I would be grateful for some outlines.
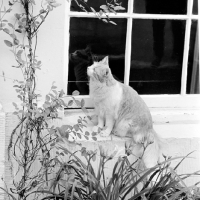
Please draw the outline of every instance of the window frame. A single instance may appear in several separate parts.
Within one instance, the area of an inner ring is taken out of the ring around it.
[[[188,0],[187,5],[187,14],[183,15],[161,14],[144,14],[134,13],[133,10],[134,0],[128,0],[128,9],[126,13],[117,13],[116,15],[113,13],[108,14],[111,19],[118,18],[126,18],[127,20],[126,48],[125,49],[125,67],[124,84],[129,85],[131,54],[131,47],[132,33],[133,19],[152,19],[185,20],[186,22],[184,45],[183,62],[181,80],[181,89],[180,94],[171,94],[149,95],[139,95],[142,97],[149,107],[171,108],[200,108],[200,94],[186,94],[187,76],[188,58],[190,41],[190,37],[192,20],[197,20],[198,27],[199,49],[200,47],[200,33],[199,29],[200,23],[200,3],[198,3],[198,14],[193,14],[193,4],[194,0]],[[68,69],[69,55],[69,35],[70,19],[71,17],[84,18],[97,18],[93,13],[80,12],[70,11],[70,3],[65,1],[65,31],[64,48],[64,52],[63,59],[64,57],[63,66],[63,89],[67,94],[68,74]],[[77,98],[84,98],[86,103],[86,107],[93,107],[92,101],[90,99],[89,95],[84,95]],[[68,97],[66,97],[66,101],[68,101]],[[199,58],[200,56],[200,49],[199,51]]]

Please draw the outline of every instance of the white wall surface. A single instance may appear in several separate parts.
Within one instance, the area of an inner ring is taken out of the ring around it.
[[[42,70],[37,72],[37,86],[36,91],[44,96],[44,95],[48,93],[53,81],[55,81],[55,83],[59,88],[63,87],[63,62],[64,36],[65,20],[64,22],[65,10],[65,5],[67,1],[58,0],[62,5],[56,8],[51,12],[50,12],[45,21],[39,29],[38,38],[37,53],[36,53],[38,60],[42,60]],[[0,30],[0,104],[5,105],[8,103],[19,101],[19,100],[13,87],[14,83],[12,82],[15,80],[22,80],[22,74],[20,69],[11,67],[13,65],[17,65],[14,56],[10,50],[10,48],[5,45],[4,40],[10,40],[10,36],[9,36],[4,32]],[[16,6],[14,10],[10,13],[6,15],[4,19],[14,21],[15,19],[14,14],[22,12],[22,7]],[[7,1],[4,1],[5,6],[7,7]],[[5,74],[5,78],[2,77],[3,73]],[[35,1],[39,3],[40,6],[40,1]],[[39,6],[36,8],[41,9]]]

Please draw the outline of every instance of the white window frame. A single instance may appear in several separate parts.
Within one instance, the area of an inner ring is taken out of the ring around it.
[[[187,75],[188,57],[189,52],[190,36],[192,20],[198,20],[198,28],[200,25],[200,2],[198,2],[198,14],[195,15],[192,13],[193,9],[193,0],[188,0],[187,10],[187,14],[185,15],[158,14],[143,14],[133,13],[134,0],[128,0],[128,9],[127,13],[117,13],[117,15],[110,13],[109,18],[127,18],[127,28],[125,56],[125,71],[124,82],[127,86],[129,83],[130,70],[131,54],[131,47],[133,19],[171,19],[186,20],[186,27],[184,47],[183,61],[181,81],[181,90],[180,94],[148,95],[141,95],[141,96],[149,107],[164,108],[200,108],[200,94],[186,94]],[[70,11],[70,3],[65,1],[65,31],[64,52],[63,59],[64,57],[63,68],[63,89],[67,92],[68,69],[69,55],[68,57],[69,51],[69,33],[70,18],[72,17],[83,18],[81,17],[88,18],[93,18],[97,17],[92,13]],[[79,96],[79,98],[84,98],[86,101],[86,106],[91,107],[93,106],[88,94],[83,96]],[[198,31],[198,38],[200,38],[200,30]],[[200,39],[199,40],[199,48],[200,46]],[[200,55],[200,49],[199,52]]]

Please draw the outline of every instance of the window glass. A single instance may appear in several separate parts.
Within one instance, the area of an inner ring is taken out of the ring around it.
[[[109,24],[103,22],[96,18],[70,18],[70,30],[69,63],[68,90],[68,94],[70,94],[75,90],[79,90],[80,94],[84,95],[89,93],[88,81],[87,72],[87,67],[93,63],[93,59],[100,60],[109,54],[109,64],[112,72],[115,78],[123,83],[124,77],[124,65],[126,34],[127,19],[113,19],[117,25]]]
[[[187,83],[187,94],[200,94],[200,87],[199,89],[200,84],[199,77],[200,79],[199,62],[199,37],[197,25],[197,21],[192,21],[191,31],[190,44],[189,55],[188,60],[188,64]]]
[[[198,14],[198,0],[194,0],[193,9],[193,14]]]
[[[139,19],[133,19],[132,42],[131,64],[130,71],[130,85],[140,94],[179,94],[181,86],[181,77],[183,54],[184,43],[185,27],[185,20],[161,20]]]
[[[95,11],[99,12],[100,10],[100,6],[104,5],[107,3],[105,2],[110,3],[113,5],[114,5],[114,2],[112,0],[108,1],[104,0],[106,1],[98,0],[89,0],[85,1],[81,0],[77,0],[75,1],[71,1],[70,11],[71,9],[71,11],[75,11],[79,12],[83,11],[77,4],[77,3],[82,6],[89,12],[91,12],[90,6],[91,7],[95,9]],[[120,5],[123,9],[115,10],[118,12],[127,12],[128,0],[116,0],[116,3]]]
[[[139,13],[156,14],[186,14],[187,12],[187,0],[134,0],[134,9],[133,9],[135,13]]]

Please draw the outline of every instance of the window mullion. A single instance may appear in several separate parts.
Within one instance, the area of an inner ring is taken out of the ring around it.
[[[197,30],[198,28],[197,32],[198,30],[198,46],[199,44],[198,48],[199,54],[199,59],[200,59],[200,2],[198,2],[198,24],[197,22],[198,25]],[[200,71],[199,69],[199,73],[200,75]],[[200,64],[200,62],[199,60],[199,64]],[[199,76],[199,78],[200,78],[200,77]]]
[[[69,62],[69,42],[70,34],[69,36],[70,32],[69,30],[70,28],[70,15],[69,17],[70,9],[70,3],[65,1],[64,6],[65,6],[65,10],[66,10],[64,18],[65,22],[64,29],[64,47],[63,64],[63,84],[62,88],[67,95],[68,93],[67,89],[68,87],[68,78],[69,68],[65,66],[68,66]]]
[[[181,95],[185,95],[186,93],[187,77],[188,58],[189,52],[190,39],[191,27],[192,20],[191,20],[193,5],[193,0],[188,0],[188,10],[187,14],[188,18],[186,21],[185,39],[184,49],[183,62],[182,74],[181,81]]]
[[[130,72],[131,60],[131,55],[132,39],[132,17],[130,17],[133,12],[133,8],[134,0],[129,0],[128,5],[128,11],[129,17],[127,19],[127,26],[126,41],[125,58],[125,69],[124,80],[124,84],[129,85]]]
[[[189,17],[186,15],[181,15],[163,14],[150,14],[132,13],[119,13],[115,14],[113,13],[109,13],[109,18],[127,18],[142,19],[158,19],[175,20],[173,19],[182,20],[187,20]],[[97,18],[95,14],[91,12],[91,13],[82,12],[78,12],[70,11],[69,14],[70,17],[76,17],[93,18]],[[193,15],[189,18],[196,20],[194,19],[198,19],[198,15]]]

